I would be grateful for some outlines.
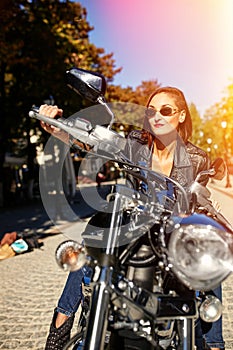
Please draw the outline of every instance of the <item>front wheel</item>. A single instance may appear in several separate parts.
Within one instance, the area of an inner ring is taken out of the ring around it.
[[[83,350],[84,346],[84,331],[83,331],[74,335],[65,346],[63,349],[64,350]],[[109,340],[108,336],[106,336],[104,348],[104,350],[106,350],[110,349],[109,346]]]
[[[84,341],[84,331],[83,331],[74,335],[65,346],[63,350],[81,350],[83,349]]]

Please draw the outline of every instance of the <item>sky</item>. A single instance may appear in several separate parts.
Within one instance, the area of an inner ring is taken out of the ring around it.
[[[142,81],[157,79],[159,84],[164,85],[176,86],[184,92],[188,103],[194,102],[201,115],[209,108],[227,95],[226,89],[233,81],[233,0],[80,0],[81,4],[87,9],[87,21],[95,28],[90,33],[90,41],[98,47],[104,48],[106,53],[112,53],[117,67],[122,67],[122,71],[114,77],[114,83],[123,87],[131,86],[134,88],[140,85]]]

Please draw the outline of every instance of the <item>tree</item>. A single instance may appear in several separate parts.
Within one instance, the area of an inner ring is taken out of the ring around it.
[[[220,157],[224,155],[228,163],[230,164],[233,153],[233,144],[232,140],[233,124],[233,84],[230,84],[226,89],[225,96],[218,102],[209,108],[206,112],[204,118],[204,124],[206,132],[208,132],[209,137],[212,137],[213,145],[217,145],[214,151],[215,156],[220,156]]]
[[[203,134],[203,121],[194,103],[190,103],[189,108],[192,120],[193,130],[191,141],[195,144],[201,146],[199,147],[203,147],[202,132]]]
[[[52,0],[36,0],[32,1],[22,0],[1,1],[0,14],[1,32],[0,41],[0,89],[1,108],[0,112],[1,124],[1,150],[9,148],[11,138],[27,138],[27,153],[30,158],[31,151],[30,136],[38,133],[38,123],[28,117],[28,112],[33,104],[39,105],[51,95],[57,104],[64,106],[66,116],[87,105],[79,96],[69,91],[65,84],[64,74],[66,70],[75,64],[82,68],[97,71],[104,74],[108,81],[112,82],[114,75],[121,70],[115,67],[115,61],[112,53],[106,55],[104,48],[98,48],[89,41],[89,32],[93,29],[86,20],[86,10],[79,2]],[[2,169],[3,156],[1,156],[0,174]],[[43,134],[45,139],[47,135]]]

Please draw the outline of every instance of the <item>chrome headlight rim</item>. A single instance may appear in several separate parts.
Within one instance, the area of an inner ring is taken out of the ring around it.
[[[168,257],[174,273],[180,280],[184,284],[191,289],[207,291],[217,287],[232,272],[233,262],[232,245],[233,247],[233,236],[229,233],[211,225],[199,224],[177,224],[169,239],[168,248]],[[214,256],[214,252],[216,252],[216,256]]]

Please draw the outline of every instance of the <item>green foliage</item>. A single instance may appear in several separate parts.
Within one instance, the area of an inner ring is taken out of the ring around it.
[[[5,152],[11,152],[20,156],[26,156],[28,179],[33,178],[34,172],[35,144],[31,144],[31,136],[38,135],[40,145],[48,140],[49,134],[43,131],[38,121],[29,118],[28,113],[33,105],[39,105],[53,101],[64,109],[64,116],[68,116],[88,105],[81,97],[69,89],[65,83],[65,71],[73,66],[102,73],[110,83],[113,79],[115,74],[122,69],[115,67],[115,61],[112,53],[105,53],[104,48],[97,48],[89,39],[89,32],[93,29],[86,20],[87,11],[79,2],[59,0],[2,0],[0,4],[0,121],[1,125],[0,132],[0,180],[6,188],[4,192],[9,194],[10,190],[7,186],[8,181],[4,175],[4,162]],[[3,195],[0,190],[0,202]]]
[[[232,163],[233,145],[232,139],[233,125],[233,86],[232,84],[227,87],[225,97],[221,101],[217,102],[206,111],[204,117],[200,118],[192,105],[191,104],[190,109],[192,116],[194,129],[192,141],[208,152],[210,157],[214,159],[218,157],[224,157],[228,164]]]
[[[197,109],[194,103],[191,103],[189,106],[190,113],[191,115],[193,128],[193,132],[191,141],[195,144],[200,144],[200,134],[202,131],[203,126],[203,122]]]
[[[0,12],[1,26],[0,49],[1,105],[1,121],[7,134],[7,138],[22,135],[31,129],[35,129],[38,123],[28,117],[28,112],[33,104],[39,105],[52,94],[55,103],[64,107],[67,116],[83,107],[83,102],[79,96],[68,89],[65,84],[65,71],[75,65],[85,69],[90,69],[104,74],[108,81],[112,81],[115,74],[121,70],[115,67],[115,61],[112,54],[106,54],[103,48],[98,48],[89,41],[89,32],[93,29],[86,20],[86,9],[77,2],[52,0],[38,0],[32,1],[12,0],[2,2]]]
[[[212,155],[221,157],[225,158],[226,162],[229,164],[233,164],[232,154],[233,156],[233,143],[232,139],[233,129],[233,82],[226,89],[225,96],[218,102],[206,111],[204,118],[204,129],[207,137],[212,138],[212,144],[211,151]]]

